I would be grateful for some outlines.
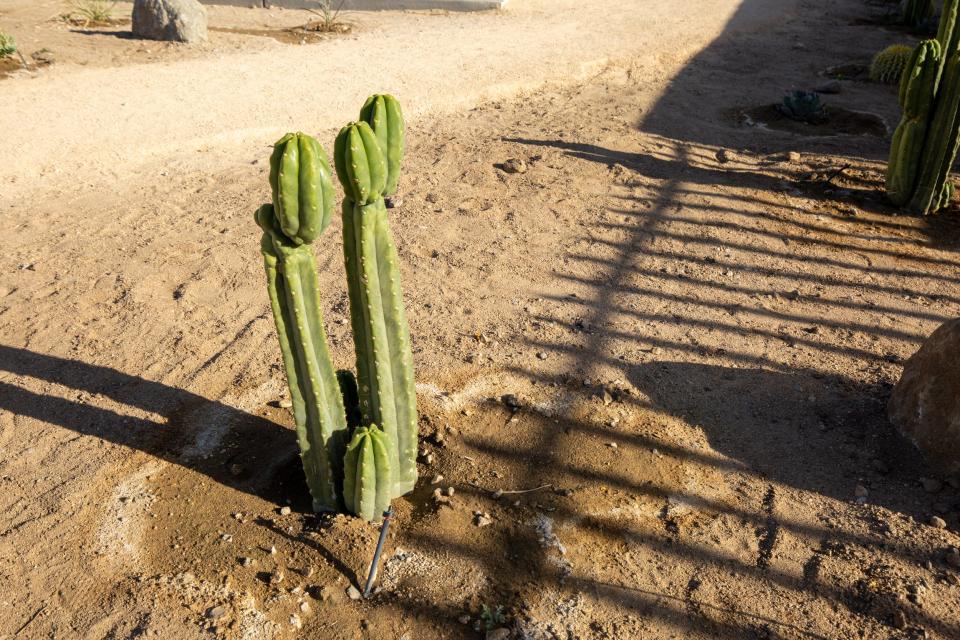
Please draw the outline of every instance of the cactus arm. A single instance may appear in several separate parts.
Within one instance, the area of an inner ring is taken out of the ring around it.
[[[383,192],[384,196],[391,196],[396,193],[400,172],[405,143],[405,125],[400,104],[392,95],[373,95],[367,99],[360,113],[360,120],[366,122],[372,129],[378,141],[386,163],[387,176]]]
[[[381,520],[383,515],[389,508],[394,486],[393,479],[392,460],[394,456],[390,448],[390,444],[383,433],[374,427],[370,431],[370,439],[376,478],[376,497],[374,503],[374,513],[371,520]]]
[[[401,495],[413,489],[417,478],[416,461],[418,438],[417,409],[410,334],[405,313],[399,273],[399,262],[396,248],[387,221],[387,216],[383,201],[379,200],[368,207],[376,208],[376,231],[375,235],[381,300],[388,344],[393,392],[390,398],[394,405],[396,418],[396,446],[398,457],[398,465],[396,471],[397,494]]]

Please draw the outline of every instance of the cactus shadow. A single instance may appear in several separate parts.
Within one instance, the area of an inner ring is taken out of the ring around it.
[[[40,393],[6,381],[0,381],[0,411],[54,425],[140,451],[205,475],[225,486],[280,504],[292,499],[299,510],[310,510],[309,495],[298,460],[296,439],[293,431],[271,420],[189,392],[109,368],[0,344],[0,370],[22,380],[33,379],[63,390],[57,395]],[[97,406],[85,402],[90,395],[98,397]]]

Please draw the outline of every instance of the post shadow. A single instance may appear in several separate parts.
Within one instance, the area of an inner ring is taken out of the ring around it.
[[[290,487],[291,478],[303,478],[293,472],[300,468],[294,431],[270,420],[190,392],[109,368],[0,344],[0,372],[8,372],[19,378],[33,378],[81,392],[104,396],[116,402],[158,415],[157,420],[131,416],[76,400],[36,392],[6,381],[0,381],[0,410],[72,430],[78,433],[142,451],[152,456],[206,475],[222,485],[275,502],[293,495],[306,494],[305,482],[299,480],[300,487]],[[189,451],[211,418],[221,422],[232,446],[228,455],[196,456]],[[294,469],[289,473],[277,473],[278,469]]]

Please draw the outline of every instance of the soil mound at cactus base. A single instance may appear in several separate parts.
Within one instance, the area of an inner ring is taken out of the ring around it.
[[[789,89],[822,83],[816,70],[863,58],[904,36],[849,23],[874,9],[859,0],[743,0],[726,28],[649,0],[628,3],[663,41],[649,50],[609,59],[581,80],[533,87],[507,98],[500,75],[488,76],[492,98],[410,115],[399,196],[387,213],[398,253],[417,376],[420,483],[397,501],[375,595],[359,599],[379,529],[354,517],[311,513],[251,213],[268,198],[269,146],[282,119],[263,119],[257,145],[222,157],[215,151],[251,130],[216,134],[184,150],[174,121],[170,157],[135,165],[113,162],[109,188],[61,167],[58,154],[10,169],[18,180],[0,186],[0,638],[134,638],[472,640],[483,638],[621,640],[960,638],[960,478],[934,472],[887,421],[887,402],[906,361],[937,326],[960,315],[960,234],[956,209],[931,217],[896,215],[881,193],[889,139],[870,136],[810,136],[738,126],[729,111],[745,104],[773,104]],[[338,215],[314,249],[332,358],[337,368],[354,366]],[[896,122],[900,111],[890,87],[845,81],[829,103]],[[514,24],[517,43],[554,16],[533,14],[529,23],[510,16],[398,15],[404,25]],[[44,117],[20,117],[50,149],[113,133],[38,125],[65,114],[38,110]],[[55,65],[43,76],[2,80],[15,93],[98,76],[102,60],[83,70]],[[209,50],[172,50],[187,78],[203,78],[222,51],[213,31]],[[589,23],[553,34],[585,56]],[[271,49],[258,62],[275,70],[287,48],[261,37]],[[295,121],[328,148],[337,131]],[[697,38],[704,50],[678,56],[676,44]],[[162,148],[145,122],[142,144]],[[177,114],[169,94],[149,94]],[[584,0],[585,10],[622,5]],[[115,37],[107,47],[145,46]],[[104,158],[130,152],[105,146]]]

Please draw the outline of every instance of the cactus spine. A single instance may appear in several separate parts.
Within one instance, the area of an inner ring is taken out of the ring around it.
[[[388,182],[389,169],[381,143],[371,126],[363,121],[349,124],[340,131],[335,144],[335,162],[338,176],[347,194],[342,206],[344,251],[352,325],[356,355],[360,405],[363,423],[380,425],[391,450],[392,495],[396,497],[412,490],[417,478],[416,461],[418,428],[411,345],[403,304],[396,248],[391,236],[383,194]],[[396,149],[402,149],[402,139],[397,142]]]
[[[957,27],[959,0],[945,0],[937,40],[922,41],[916,49],[901,81],[900,96],[903,116],[893,138],[887,173],[887,193],[892,202],[913,212],[927,214],[935,212],[948,204],[954,190],[949,181],[949,173],[956,155],[960,136],[960,45],[960,31]]]
[[[393,482],[392,464],[393,454],[390,441],[376,425],[356,429],[346,449],[344,460],[344,500],[347,510],[367,521],[378,521],[382,519],[382,514],[388,510],[392,496]]]
[[[304,134],[287,134],[276,145],[271,160],[270,182],[273,190],[273,204],[264,205],[256,212],[256,220],[264,232],[261,243],[270,300],[289,386],[301,457],[315,512],[338,509],[347,424],[340,389],[328,349],[320,304],[320,293],[315,261],[310,244],[328,225],[332,214],[333,188],[330,169],[325,153],[317,141]]]

